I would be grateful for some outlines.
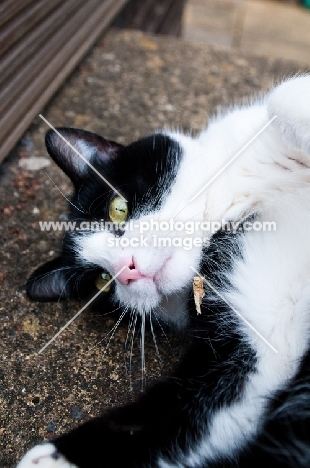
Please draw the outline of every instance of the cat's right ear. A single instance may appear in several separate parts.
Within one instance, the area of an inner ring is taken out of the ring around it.
[[[33,300],[43,302],[57,301],[66,299],[70,297],[70,287],[68,279],[68,270],[64,264],[62,258],[58,257],[42,265],[36,270],[32,274],[28,280],[26,286],[27,295]]]
[[[123,146],[113,141],[107,140],[100,136],[90,132],[78,129],[70,128],[58,128],[47,132],[45,141],[48,152],[54,160],[72,181],[75,185],[80,183],[87,171],[89,164],[92,165],[96,160],[107,161],[111,158],[116,157],[117,153]]]

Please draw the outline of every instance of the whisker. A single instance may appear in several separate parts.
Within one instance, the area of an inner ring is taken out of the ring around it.
[[[131,374],[132,376],[132,363],[133,349],[135,333],[138,316],[138,315],[135,309],[133,312],[134,314],[134,318],[132,331],[131,340],[130,359],[129,363],[130,375],[130,385],[132,385]]]
[[[111,311],[104,313],[92,314],[92,317],[101,317],[112,314],[121,309],[122,307],[123,306],[119,306],[117,307]]]
[[[74,277],[75,273],[74,271],[72,274],[67,280],[63,286],[59,295],[58,303],[60,303],[62,296],[63,292],[64,292],[67,285],[71,279],[72,278]]]
[[[127,333],[124,345],[125,351],[126,351],[125,356],[125,366],[126,372],[128,371],[127,368],[127,353],[129,337],[130,335],[133,323],[134,317],[135,316],[134,311],[131,311],[130,314],[129,322],[128,324]]]
[[[110,332],[103,338],[105,338],[111,334],[111,335],[105,349],[104,353],[105,355],[112,339],[114,336],[116,331],[122,320],[126,314],[128,309],[125,309]]]
[[[100,202],[96,208],[95,206],[94,216],[97,216],[97,214],[100,210],[100,206],[102,206],[108,199],[109,201],[109,196],[105,193],[96,197],[92,202],[89,207],[89,214],[91,209],[91,208],[95,203],[98,200],[103,197],[104,197],[104,199],[100,201]]]
[[[154,309],[153,314],[154,312],[154,316],[164,336],[170,347],[171,347],[171,344],[161,324],[157,313],[156,313]]]
[[[68,269],[72,269],[72,266],[63,266],[63,267],[51,270],[52,271],[47,272],[36,277],[36,281],[35,282],[38,280],[40,280],[54,273],[55,272],[64,270]]]
[[[94,349],[101,343],[111,334],[110,338],[104,351],[104,354],[106,354],[108,347],[117,329],[123,318],[127,312],[128,309],[125,309],[122,313],[121,315],[114,326],[112,328],[103,338],[92,347],[88,350],[88,352],[92,351]]]
[[[145,314],[146,316],[144,309],[141,315],[142,315],[140,335],[140,340],[141,360],[141,383],[142,389],[144,388],[145,378]]]
[[[162,360],[160,355],[158,346],[153,327],[152,317],[152,313],[151,311],[149,317],[150,321],[150,325],[151,333],[152,335],[155,348],[156,354],[158,361],[159,364],[162,370]]]
[[[82,210],[83,208],[83,207],[80,201],[80,194],[81,190],[86,182],[86,178],[82,183],[80,187],[79,188],[78,194],[77,197],[79,205],[81,208]],[[86,211],[89,213],[89,210]]]
[[[68,199],[57,185],[45,170],[43,168],[43,170],[47,176],[51,181],[57,189],[68,202],[79,211],[83,213],[84,214],[88,214],[85,211],[80,209],[75,205]]]

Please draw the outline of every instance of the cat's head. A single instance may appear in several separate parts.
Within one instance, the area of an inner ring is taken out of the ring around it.
[[[53,159],[70,178],[75,186],[70,206],[70,221],[76,222],[75,229],[65,232],[62,255],[42,266],[33,273],[27,284],[27,293],[33,299],[40,301],[51,301],[73,297],[90,298],[109,280],[114,279],[100,296],[103,303],[117,304],[122,307],[148,313],[153,311],[181,326],[185,312],[187,299],[194,274],[190,267],[199,268],[203,246],[197,242],[194,246],[181,240],[187,237],[193,237],[193,232],[182,230],[186,222],[193,226],[194,221],[202,217],[204,207],[202,199],[198,198],[194,205],[189,203],[196,190],[196,185],[191,176],[191,156],[197,154],[197,143],[191,138],[171,134],[157,133],[126,146],[105,139],[92,133],[76,129],[60,128],[57,132],[49,131],[46,137],[47,150]]]

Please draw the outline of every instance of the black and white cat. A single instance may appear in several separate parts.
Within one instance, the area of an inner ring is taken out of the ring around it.
[[[48,132],[46,142],[50,155],[71,179],[75,188],[71,208],[71,218],[80,227],[87,221],[102,219],[117,224],[99,231],[81,229],[66,233],[62,255],[39,268],[28,281],[28,294],[32,299],[49,301],[72,297],[87,297],[94,293],[98,279],[118,275],[108,291],[100,296],[106,308],[118,306],[147,319],[155,317],[177,329],[187,328],[193,337],[191,345],[172,376],[152,386],[135,402],[109,412],[48,443],[34,447],[20,461],[18,468],[64,468],[76,466],[80,468],[127,468],[310,467],[310,75],[287,79],[262,98],[248,106],[235,108],[213,119],[206,130],[195,138],[176,132],[158,132],[125,147],[85,131],[63,128],[58,130],[83,156],[84,160],[53,131]],[[207,280],[200,315],[195,310],[192,286],[196,270]],[[222,220],[241,223],[238,229],[217,228],[216,232],[204,230],[208,221],[222,224]],[[192,235],[180,231],[179,227],[195,221]],[[181,239],[179,243],[158,244],[154,241],[160,238]],[[87,162],[108,180],[118,193],[105,183]],[[184,248],[184,237],[193,239],[191,248]],[[263,230],[265,221],[274,223],[275,229]],[[143,242],[136,242],[140,237],[142,225],[144,230]],[[130,230],[122,223],[132,221]]]

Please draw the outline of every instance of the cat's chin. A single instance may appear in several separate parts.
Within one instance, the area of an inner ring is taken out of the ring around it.
[[[132,281],[125,285],[118,282],[116,289],[116,295],[119,301],[124,307],[128,307],[135,310],[140,313],[148,313],[154,309],[157,308],[162,298],[160,293],[157,287],[155,282],[150,278],[143,278],[136,281]]]
[[[177,294],[166,294],[160,291],[160,289],[152,279],[147,278],[131,282],[128,285],[118,284],[116,292],[118,299],[124,309],[128,307],[141,315],[145,314],[149,316],[154,315],[158,318],[162,319],[166,324],[170,324],[173,328],[181,330],[187,326],[189,319],[186,306],[186,298],[189,291],[185,288]]]

